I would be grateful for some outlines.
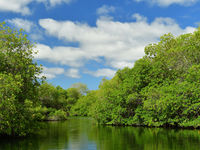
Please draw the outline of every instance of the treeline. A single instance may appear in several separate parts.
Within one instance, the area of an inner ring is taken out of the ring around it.
[[[78,83],[71,85],[71,87],[67,89],[66,90],[59,86],[56,87],[44,81],[43,81],[39,87],[38,90],[38,96],[40,104],[39,106],[35,108],[36,112],[37,112],[39,117],[38,120],[41,121],[52,121],[65,120],[70,114],[71,107],[75,105],[77,101],[87,93],[89,92],[89,91],[86,85],[81,83]]]
[[[42,67],[37,65],[34,61],[34,57],[33,45],[21,31],[12,30],[4,24],[0,24],[0,135],[23,136],[33,133],[39,129],[41,121],[52,120],[63,120],[70,116],[87,116],[92,117],[97,120],[100,124],[123,125],[167,126],[184,127],[200,127],[200,29],[197,29],[194,33],[186,34],[175,37],[171,34],[167,34],[161,37],[160,43],[148,45],[145,49],[145,56],[136,61],[133,68],[126,68],[117,71],[114,77],[110,80],[103,79],[99,86],[98,90],[89,91],[86,85],[79,83],[73,85],[68,89],[64,89],[59,86],[56,87],[44,81],[43,78],[39,78],[42,71]]]
[[[79,83],[72,85],[72,87],[66,90],[58,86],[56,87],[44,81],[44,78],[39,78],[42,71],[42,67],[37,65],[34,61],[34,55],[35,53],[33,49],[34,45],[27,39],[26,35],[24,35],[22,30],[18,31],[10,28],[3,23],[1,23],[0,26],[0,136],[4,135],[9,136],[24,136],[29,134],[34,133],[41,127],[41,121],[52,120],[62,120],[66,119],[72,106],[76,103],[79,98],[80,98],[88,92],[87,86],[83,84]]]
[[[193,33],[185,34],[175,37],[171,34],[166,34],[160,38],[160,42],[148,45],[145,49],[145,56],[142,58],[136,61],[133,68],[125,68],[121,70],[118,70],[114,77],[110,80],[105,80],[99,85],[99,89],[90,93],[86,96],[82,97],[72,108],[71,113],[73,115],[90,116],[96,119],[100,124],[125,125],[135,125],[154,126],[193,127],[195,128],[200,127],[200,28]]]
[[[0,24],[0,134],[17,136],[18,135],[23,136],[27,134],[31,133],[38,129],[39,125],[37,121],[33,107],[39,104],[38,97],[38,91],[39,81],[37,77],[41,72],[41,68],[37,66],[37,64],[33,62],[33,46],[29,40],[27,40],[26,36],[22,34],[22,31],[19,32],[11,29],[4,24]]]

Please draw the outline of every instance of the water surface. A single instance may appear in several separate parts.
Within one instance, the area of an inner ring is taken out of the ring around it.
[[[154,128],[132,127],[118,127],[97,125],[92,119],[84,118],[75,118],[62,122],[50,122],[46,123],[47,127],[46,129],[40,131],[38,135],[31,137],[14,139],[0,138],[0,150],[200,150],[200,130],[188,130],[178,129],[180,130],[172,129]]]

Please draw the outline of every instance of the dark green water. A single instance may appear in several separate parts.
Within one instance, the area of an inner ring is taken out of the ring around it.
[[[200,130],[178,130],[170,129],[154,128],[132,127],[117,127],[96,125],[93,120],[81,118],[77,119],[70,119],[64,122],[51,122],[47,123],[47,129],[41,130],[37,136],[25,138],[26,139],[16,139],[0,138],[0,150],[200,150]]]

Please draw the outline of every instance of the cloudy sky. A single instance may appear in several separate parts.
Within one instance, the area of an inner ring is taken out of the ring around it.
[[[161,35],[171,32],[175,35],[179,35],[184,33],[193,32],[200,22],[200,0],[0,0],[0,22],[5,21],[9,26],[17,28],[23,28],[28,35],[29,40],[37,43],[35,48],[39,53],[34,57],[38,64],[42,64],[44,69],[43,74],[47,77],[48,81],[56,85],[60,85],[64,88],[68,88],[72,83],[81,82],[87,84],[90,89],[97,89],[100,82],[103,77],[112,78],[117,70],[126,67],[132,67],[135,61],[144,55],[144,47],[151,43],[158,42]]]

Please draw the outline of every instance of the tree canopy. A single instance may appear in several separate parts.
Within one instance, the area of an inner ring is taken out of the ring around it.
[[[35,53],[33,49],[34,45],[27,39],[22,30],[19,31],[11,29],[1,22],[0,27],[0,135],[23,136],[32,133],[40,127],[38,122],[46,120],[62,120],[69,116],[88,116],[92,117],[102,124],[123,125],[167,126],[184,127],[200,127],[200,33],[200,27],[193,33],[185,34],[175,37],[171,33],[163,35],[158,43],[151,44],[145,47],[145,56],[136,61],[133,68],[125,68],[117,71],[114,77],[110,80],[103,79],[99,86],[98,90],[89,91],[86,85],[81,83],[75,83],[69,89],[64,89],[59,86],[56,87],[38,78],[42,70],[40,66],[38,66],[33,57]]]
[[[98,89],[93,96],[95,100],[95,102],[87,107],[89,115],[96,119],[100,123],[104,124],[123,125],[135,125],[158,126],[194,127],[200,127],[200,43],[200,27],[193,33],[185,34],[175,37],[171,33],[163,35],[158,43],[151,44],[145,47],[145,56],[142,58],[136,61],[133,68],[126,68],[119,70],[111,80],[107,80],[101,83]],[[92,95],[88,95],[88,102],[89,98]]]
[[[37,90],[39,85],[38,76],[41,72],[41,68],[37,64],[37,63],[33,61],[33,53],[34,55],[33,46],[34,46],[26,37],[22,31],[13,30],[5,25],[6,24],[2,23],[0,25],[0,133],[10,135],[25,135],[33,131],[36,126],[37,128],[37,123],[34,116],[31,112],[30,108],[37,103],[38,99],[38,94]]]

